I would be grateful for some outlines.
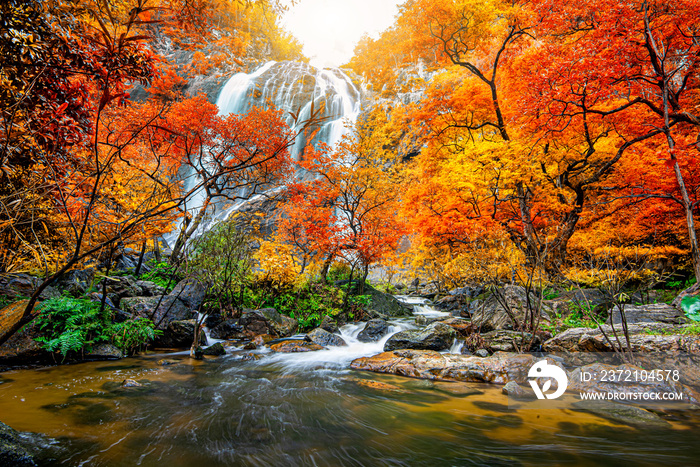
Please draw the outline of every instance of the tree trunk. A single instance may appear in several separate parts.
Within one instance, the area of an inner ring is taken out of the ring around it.
[[[197,230],[202,221],[211,202],[211,198],[207,197],[203,205],[192,222],[188,225],[184,225],[173,248],[172,254],[170,258],[170,263],[175,264],[179,259],[187,242]]]
[[[143,261],[147,247],[147,240],[144,240],[142,245],[137,266],[133,274],[137,277],[140,275],[141,268],[143,263]]]

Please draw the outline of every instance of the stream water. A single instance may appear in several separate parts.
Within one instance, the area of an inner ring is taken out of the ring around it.
[[[678,414],[666,428],[634,427],[618,424],[588,413],[569,410],[511,410],[500,386],[472,383],[435,382],[349,370],[351,359],[380,352],[384,342],[364,344],[355,339],[362,326],[351,324],[341,329],[350,346],[300,354],[277,354],[264,350],[253,351],[231,348],[226,356],[197,362],[184,355],[151,354],[113,362],[98,362],[0,373],[0,420],[19,430],[42,433],[48,438],[45,456],[51,465],[90,466],[330,466],[553,465],[698,465],[697,437],[700,418],[692,412]],[[410,319],[391,322],[391,332],[414,327]],[[121,387],[126,378],[140,382],[142,387]],[[416,312],[431,312],[424,303],[417,303]]]

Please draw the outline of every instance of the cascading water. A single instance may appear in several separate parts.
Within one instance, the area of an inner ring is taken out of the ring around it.
[[[337,144],[348,130],[347,125],[355,122],[361,110],[361,92],[348,75],[339,69],[326,69],[320,70],[307,64],[295,62],[270,62],[266,63],[251,73],[238,73],[231,77],[222,88],[216,102],[220,115],[237,114],[244,114],[254,106],[263,107],[273,105],[287,114],[287,123],[295,134],[299,133],[291,150],[291,156],[298,161],[302,151],[308,142],[306,136],[299,131],[304,123],[310,118],[312,110],[323,108],[320,121],[320,125],[313,142],[322,142],[332,147]],[[230,207],[214,206],[214,212],[209,216],[210,220],[201,226],[197,235],[207,230],[215,222],[225,219],[233,212],[241,208],[247,201],[241,201]],[[187,201],[186,208],[194,216],[204,203],[204,193],[201,189]],[[186,191],[190,190],[200,182],[195,170],[191,169],[188,173],[184,174],[184,187]],[[175,241],[179,233],[179,228],[175,232],[165,237],[165,241],[170,244]],[[296,120],[292,117],[291,112],[297,116]],[[297,177],[305,176],[300,173]]]
[[[307,64],[295,62],[269,62],[250,74],[240,73],[233,76],[223,87],[217,100],[217,104],[221,115],[246,113],[252,106],[265,106],[269,103],[286,112],[298,114],[296,123],[290,114],[286,120],[294,132],[299,131],[299,125],[310,118],[312,106],[317,109],[323,106],[323,120],[315,140],[334,146],[346,132],[346,122],[354,123],[361,110],[361,93],[347,74],[338,69],[317,69]],[[292,150],[292,155],[297,160],[306,142],[304,135],[300,135]]]

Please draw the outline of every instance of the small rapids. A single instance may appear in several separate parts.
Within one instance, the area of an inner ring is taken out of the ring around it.
[[[287,370],[293,370],[323,367],[336,369],[347,369],[352,361],[357,358],[374,355],[382,352],[386,342],[393,334],[404,330],[415,329],[415,325],[406,320],[394,320],[389,322],[389,332],[378,341],[366,343],[359,341],[357,337],[364,327],[365,323],[347,324],[339,329],[341,336],[349,346],[329,347],[324,350],[301,353],[269,353],[267,357],[271,363],[281,364]]]

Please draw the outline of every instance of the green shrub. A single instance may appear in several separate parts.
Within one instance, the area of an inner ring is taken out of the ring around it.
[[[178,271],[177,267],[166,262],[156,262],[155,260],[151,260],[147,264],[153,268],[148,272],[142,274],[140,278],[141,280],[154,282],[157,285],[165,288],[168,294],[175,286],[184,276]]]
[[[108,317],[104,313],[100,313],[100,304],[89,300],[63,297],[45,301],[40,306],[40,314],[36,322],[39,330],[44,336],[35,339],[42,343],[44,349],[53,352],[58,351],[65,357],[70,352],[90,351],[93,344],[109,341],[109,337],[104,332],[109,324]]]
[[[121,323],[115,323],[108,327],[107,332],[110,335],[112,343],[122,351],[126,355],[131,355],[145,348],[148,343],[164,332],[160,330],[155,330],[155,326],[150,319],[138,318],[128,320]]]
[[[185,272],[186,276],[196,278],[201,282],[208,285],[205,307],[217,310],[231,310],[245,306],[246,290],[250,283],[250,275],[253,263],[254,242],[252,236],[236,226],[235,220],[231,219],[217,224],[194,242],[188,249]]]
[[[153,324],[150,320],[138,318],[116,324],[112,322],[112,314],[110,309],[100,312],[100,304],[86,299],[78,299],[65,297],[46,300],[39,307],[40,314],[35,321],[38,329],[43,335],[34,339],[43,344],[43,348],[51,352],[58,352],[65,358],[70,353],[90,352],[95,344],[106,342],[111,342],[126,354],[130,354],[144,346],[162,331],[155,331]]]
[[[341,262],[334,262],[329,269],[328,276],[329,282],[333,283],[339,281],[345,280],[349,280],[350,276],[351,268],[348,264]],[[357,276],[357,270],[355,274]]]

